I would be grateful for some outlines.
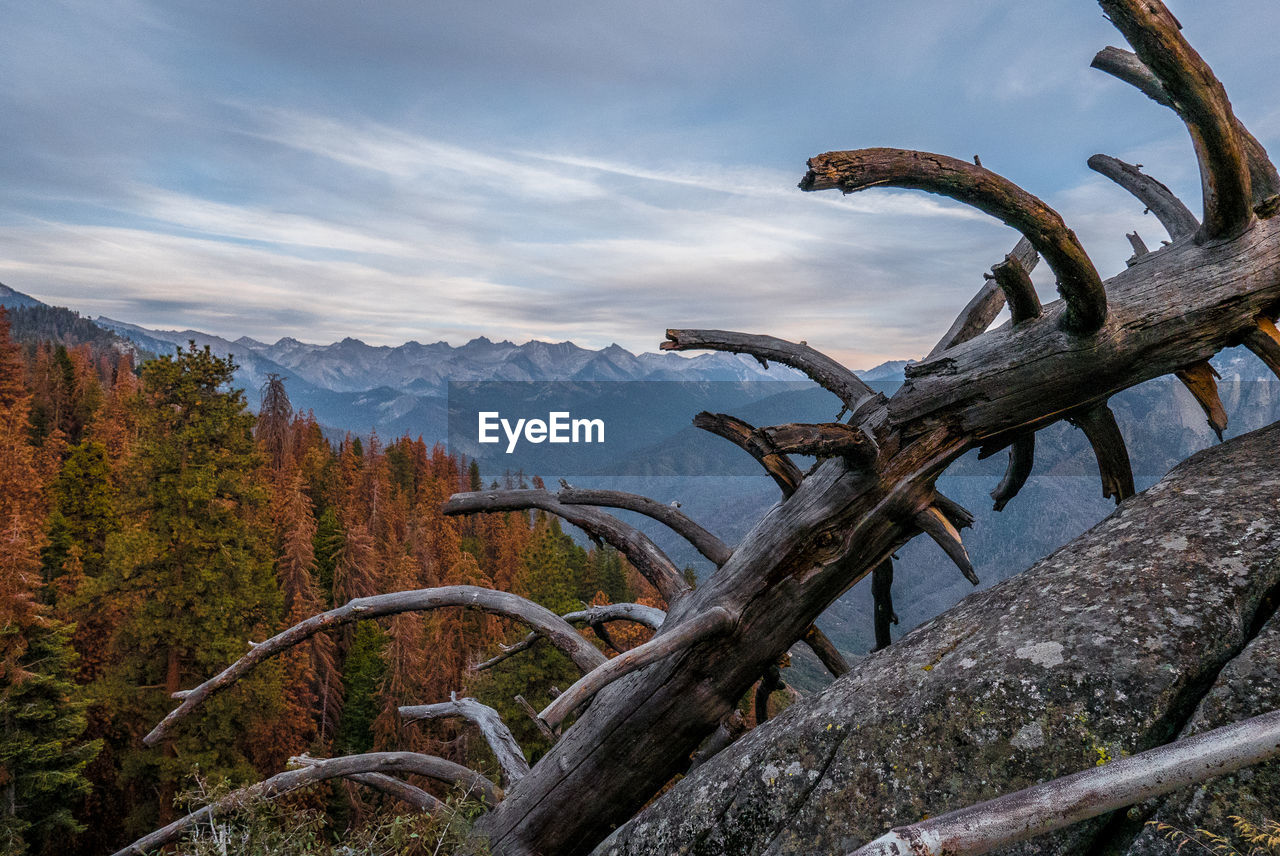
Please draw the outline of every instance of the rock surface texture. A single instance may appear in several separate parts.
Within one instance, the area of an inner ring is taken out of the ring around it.
[[[1195,455],[1080,538],[1022,573],[965,601],[854,668],[824,691],[802,701],[706,763],[602,844],[598,856],[798,854],[842,856],[893,827],[959,808],[1170,741],[1185,731],[1201,730],[1280,706],[1280,621],[1270,621],[1280,580],[1280,474],[1273,466],[1280,448],[1280,426],[1272,426]],[[1167,848],[1142,823],[1153,816],[1180,824],[1226,827],[1225,814],[1280,814],[1280,774],[1273,763],[1124,813],[1096,819],[1003,851],[1024,854],[1163,853]]]

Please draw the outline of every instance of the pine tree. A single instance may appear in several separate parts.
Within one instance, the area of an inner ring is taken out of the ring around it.
[[[34,449],[27,444],[30,396],[22,383],[23,367],[10,338],[7,313],[0,307],[0,855],[9,856],[45,849],[58,839],[79,829],[71,810],[88,786],[81,772],[97,750],[97,745],[80,741],[86,725],[83,703],[77,700],[73,679],[76,658],[69,642],[69,628],[53,619],[35,597],[40,566],[42,490]]]
[[[133,739],[168,711],[172,693],[203,680],[240,656],[249,641],[267,634],[281,619],[281,599],[272,571],[268,533],[263,516],[265,492],[254,478],[259,462],[252,436],[253,416],[246,411],[241,391],[229,391],[234,364],[194,345],[188,350],[144,364],[139,436],[129,468],[131,477],[124,499],[131,525],[108,541],[109,571],[98,584],[103,592],[124,605],[125,612],[113,646],[114,663],[97,687],[122,735]],[[131,788],[137,826],[171,815],[173,794],[195,764],[205,776],[247,778],[255,775],[250,761],[272,759],[278,747],[254,742],[263,724],[280,714],[279,663],[256,676],[245,689],[211,705],[197,734],[179,732],[159,752],[119,746],[125,786]],[[143,785],[160,799],[145,800]]]

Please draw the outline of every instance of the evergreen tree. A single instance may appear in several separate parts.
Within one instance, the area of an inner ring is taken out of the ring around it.
[[[126,610],[113,645],[114,662],[97,687],[116,723],[131,743],[170,709],[172,693],[204,680],[240,656],[250,640],[267,635],[280,621],[281,599],[272,571],[269,539],[262,513],[266,494],[255,477],[259,461],[252,436],[253,421],[240,391],[228,389],[235,365],[193,345],[190,349],[146,363],[142,372],[144,401],[125,500],[130,526],[108,541],[109,572],[99,581],[100,588]],[[197,764],[205,776],[253,778],[251,759],[273,759],[278,747],[253,741],[280,711],[278,662],[256,674],[244,689],[215,700],[202,712],[200,734],[178,732],[159,751],[120,746],[123,780],[135,808],[134,828],[171,816],[173,796],[182,780]],[[148,801],[142,794],[159,789],[159,801]]]
[[[69,627],[50,618],[35,596],[40,566],[42,485],[34,451],[27,443],[30,396],[22,383],[23,370],[16,347],[10,342],[7,313],[0,307],[0,854],[7,856],[47,850],[54,842],[79,828],[71,811],[88,785],[81,772],[98,747],[80,740],[85,728],[84,705],[74,697],[75,656],[69,641]]]

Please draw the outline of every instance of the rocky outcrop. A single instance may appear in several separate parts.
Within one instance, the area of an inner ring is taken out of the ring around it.
[[[1194,456],[1080,538],[1012,579],[973,595],[884,651],[860,661],[851,673],[748,735],[689,776],[602,844],[595,852],[610,856],[844,854],[895,826],[971,804],[1167,742],[1183,731],[1237,718],[1261,697],[1259,673],[1275,685],[1276,653],[1270,630],[1240,656],[1271,610],[1280,580],[1280,473],[1273,467],[1280,447],[1280,427],[1270,427]],[[1100,818],[1010,849],[1006,853],[1124,852],[1148,814],[1138,811]],[[1208,812],[1207,796],[1176,795],[1159,810],[1175,811],[1174,798]],[[1239,789],[1211,798],[1230,814],[1244,797]],[[1274,783],[1256,771],[1251,775],[1267,799],[1278,799]]]
[[[1230,837],[1233,829],[1232,816],[1238,816],[1257,826],[1267,819],[1280,820],[1280,761],[1272,761],[1177,792],[1160,801],[1151,816],[1151,822],[1189,835],[1201,829]],[[1224,668],[1210,693],[1202,700],[1183,734],[1190,735],[1280,708],[1280,618],[1272,618],[1244,651]],[[1180,839],[1170,839],[1161,826],[1150,825],[1145,828],[1128,849],[1129,856],[1173,856],[1188,849],[1179,847]],[[1241,852],[1248,852],[1249,847],[1237,846]]]

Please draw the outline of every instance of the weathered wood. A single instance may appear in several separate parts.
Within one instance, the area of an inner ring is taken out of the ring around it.
[[[873,462],[878,452],[875,442],[861,430],[839,422],[813,424],[795,423],[759,428],[758,433],[780,454],[796,454],[826,457],[837,455],[865,463]]]
[[[512,698],[522,710],[532,721],[542,736],[554,745],[559,740],[559,735],[552,731],[540,717],[537,710],[521,695],[517,694]]]
[[[1162,224],[1173,241],[1194,235],[1200,229],[1200,222],[1181,200],[1165,185],[1152,177],[1141,172],[1139,167],[1107,155],[1095,154],[1088,159],[1088,166],[1116,183],[1136,197]],[[1146,254],[1138,251],[1139,256]]]
[[[792,461],[773,447],[765,437],[744,421],[726,414],[714,414],[704,411],[694,416],[693,425],[728,440],[749,453],[761,464],[778,485],[785,497],[793,494],[804,476]]]
[[[872,589],[874,608],[874,625],[875,643],[872,653],[888,647],[892,643],[890,626],[899,624],[899,618],[893,608],[892,589],[894,574],[893,559],[886,559],[875,567],[872,573]]]
[[[661,626],[666,616],[664,611],[647,605],[630,603],[621,603],[596,606],[567,614],[561,617],[570,624],[589,626],[599,634],[604,625],[609,622],[626,621],[637,623],[655,630]],[[531,648],[543,637],[538,632],[531,632],[520,642],[510,646],[505,646],[499,654],[474,666],[473,671],[485,671],[515,655]]]
[[[732,548],[690,518],[673,505],[665,504],[644,496],[613,490],[585,489],[568,487],[558,492],[556,496],[562,504],[612,507],[643,514],[662,523],[689,542],[705,557],[717,566],[723,565],[732,552]]]
[[[258,783],[236,791],[149,834],[116,852],[115,856],[140,856],[158,850],[179,839],[187,830],[220,814],[238,810],[257,801],[268,800],[297,789],[333,778],[343,778],[365,773],[411,773],[463,788],[480,796],[492,806],[500,802],[503,792],[478,773],[443,759],[411,752],[378,752],[323,760],[315,759],[300,769],[284,772]]]
[[[815,625],[811,625],[806,631],[802,641],[806,644],[833,677],[839,677],[849,672],[851,667],[846,659],[826,635]]]
[[[1134,86],[1154,101],[1181,114],[1181,110],[1153,72],[1132,52],[1114,47],[1107,47],[1097,54],[1091,66]],[[1256,208],[1264,206],[1280,192],[1280,176],[1262,144],[1257,139],[1237,118],[1236,130],[1244,149],[1249,168],[1253,204]]]
[[[688,768],[690,772],[708,761],[733,743],[747,730],[743,715],[735,709],[731,714],[725,717],[721,722],[714,733],[704,743],[692,757]]]
[[[975,856],[1160,796],[1202,781],[1280,757],[1280,711],[1275,711],[1179,740],[1090,769],[907,826],[899,827],[853,852],[849,856]]]
[[[770,697],[774,692],[782,687],[781,671],[777,665],[773,663],[765,672],[757,686],[754,698],[754,710],[757,727],[769,719],[768,701]]]
[[[432,812],[444,808],[444,803],[432,795],[413,785],[400,779],[381,773],[353,773],[342,777],[349,781],[380,792],[403,802],[418,812]],[[289,766],[312,766],[325,760],[305,754],[289,758]]]
[[[1215,432],[1220,442],[1228,423],[1228,417],[1219,395],[1216,381],[1220,376],[1208,361],[1202,361],[1177,371],[1176,376],[1193,396],[1205,412],[1210,426]]]
[[[555,515],[614,547],[624,554],[635,568],[654,586],[669,604],[677,600],[689,591],[689,585],[682,574],[661,549],[640,531],[612,516],[589,506],[564,504],[550,491],[534,490],[494,490],[455,494],[444,506],[443,513],[448,516],[493,512],[539,509]]]
[[[1112,331],[1094,338],[1084,348],[1058,334],[1050,322],[1064,307],[1057,301],[1046,305],[1043,321],[1024,325],[1020,330],[996,329],[937,358],[908,367],[906,384],[888,402],[890,424],[914,435],[946,420],[958,420],[957,429],[980,440],[1055,417],[1085,402],[1103,400],[1115,392],[1209,358],[1255,327],[1254,319],[1280,302],[1280,219],[1263,220],[1233,241],[1201,246],[1186,241],[1161,250],[1158,263],[1150,261],[1122,271],[1107,281]]]
[[[963,529],[972,527],[975,521],[975,515],[957,502],[935,490],[931,504],[935,506],[943,513],[956,529]]]
[[[992,267],[992,271],[995,281],[1004,294],[1010,310],[1012,323],[1018,325],[1037,318],[1043,313],[1040,301],[1028,272],[1014,256],[1010,255],[1004,261]]]
[[[1134,251],[1134,256],[1129,260],[1129,264],[1134,264],[1137,260],[1149,255],[1150,251],[1146,244],[1136,231],[1132,233],[1126,233],[1126,238],[1129,240]]]
[[[955,563],[967,580],[976,586],[980,582],[973,568],[972,563],[964,546],[959,532],[944,513],[935,506],[930,506],[914,516],[913,520],[918,527],[941,547],[951,560]]]
[[[1020,491],[1027,481],[1032,471],[1034,463],[1035,437],[1034,431],[1016,437],[1009,450],[1009,462],[1004,476],[996,489],[992,491],[991,496],[994,501],[994,511],[1002,511]]]
[[[493,752],[502,773],[504,787],[509,788],[519,782],[529,771],[529,766],[522,749],[497,711],[473,698],[455,698],[450,701],[427,705],[400,706],[398,710],[399,717],[407,722],[426,721],[442,718],[460,717],[469,721],[477,727]]]
[[[1243,342],[1245,346],[1261,359],[1276,376],[1280,379],[1280,331],[1272,319],[1265,315],[1259,315],[1255,320],[1253,327],[1246,332]]]
[[[244,656],[215,676],[197,687],[183,692],[180,705],[172,711],[143,738],[144,745],[154,746],[162,740],[173,726],[215,694],[231,686],[262,662],[285,651],[319,633],[353,622],[409,612],[434,610],[444,608],[468,608],[515,619],[531,626],[560,649],[585,673],[604,663],[606,658],[565,621],[546,608],[511,593],[472,586],[450,586],[387,594],[355,599],[343,606],[312,617],[285,630],[253,648]]]
[[[1224,88],[1207,64],[1182,36],[1178,22],[1160,0],[1100,0],[1100,4],[1113,24],[1121,31],[1142,62],[1158,80],[1188,129],[1200,164],[1204,205],[1203,223],[1197,237],[1203,241],[1237,236],[1253,219],[1253,200],[1250,175],[1234,114]]]
[[[986,331],[999,314],[1005,303],[1004,293],[995,283],[993,279],[985,278],[983,286],[962,311],[949,329],[925,358],[931,359],[949,348],[970,340]],[[1039,262],[1039,255],[1029,240],[1025,236],[1020,238],[1009,255],[1015,257],[1028,273],[1032,272]]]
[[[1135,490],[1130,461],[1122,434],[1110,408],[1103,402],[1077,411],[1067,416],[1067,420],[1084,432],[1094,452],[1099,468],[1104,498],[1113,498],[1117,504],[1134,495]]]
[[[846,410],[853,412],[866,400],[874,396],[873,390],[842,364],[803,343],[794,343],[770,336],[718,330],[684,330],[670,329],[666,331],[667,341],[660,344],[660,349],[676,351],[704,349],[749,354],[765,364],[771,360],[790,366],[804,373],[820,385],[832,392],[842,401]]]
[[[809,160],[809,171],[799,185],[804,190],[839,189],[847,194],[875,186],[906,187],[946,195],[998,218],[1024,234],[1057,275],[1057,287],[1069,307],[1060,319],[1064,330],[1081,335],[1095,333],[1107,319],[1107,296],[1097,270],[1072,231],[1068,229],[1059,214],[1041,200],[996,173],[970,163],[939,154],[887,148],[825,153]]]
[[[553,730],[559,727],[566,718],[610,684],[657,661],[670,657],[707,639],[727,633],[732,629],[734,618],[730,612],[719,606],[678,624],[666,633],[660,633],[648,642],[612,659],[585,675],[559,696],[539,714],[539,718]]]

